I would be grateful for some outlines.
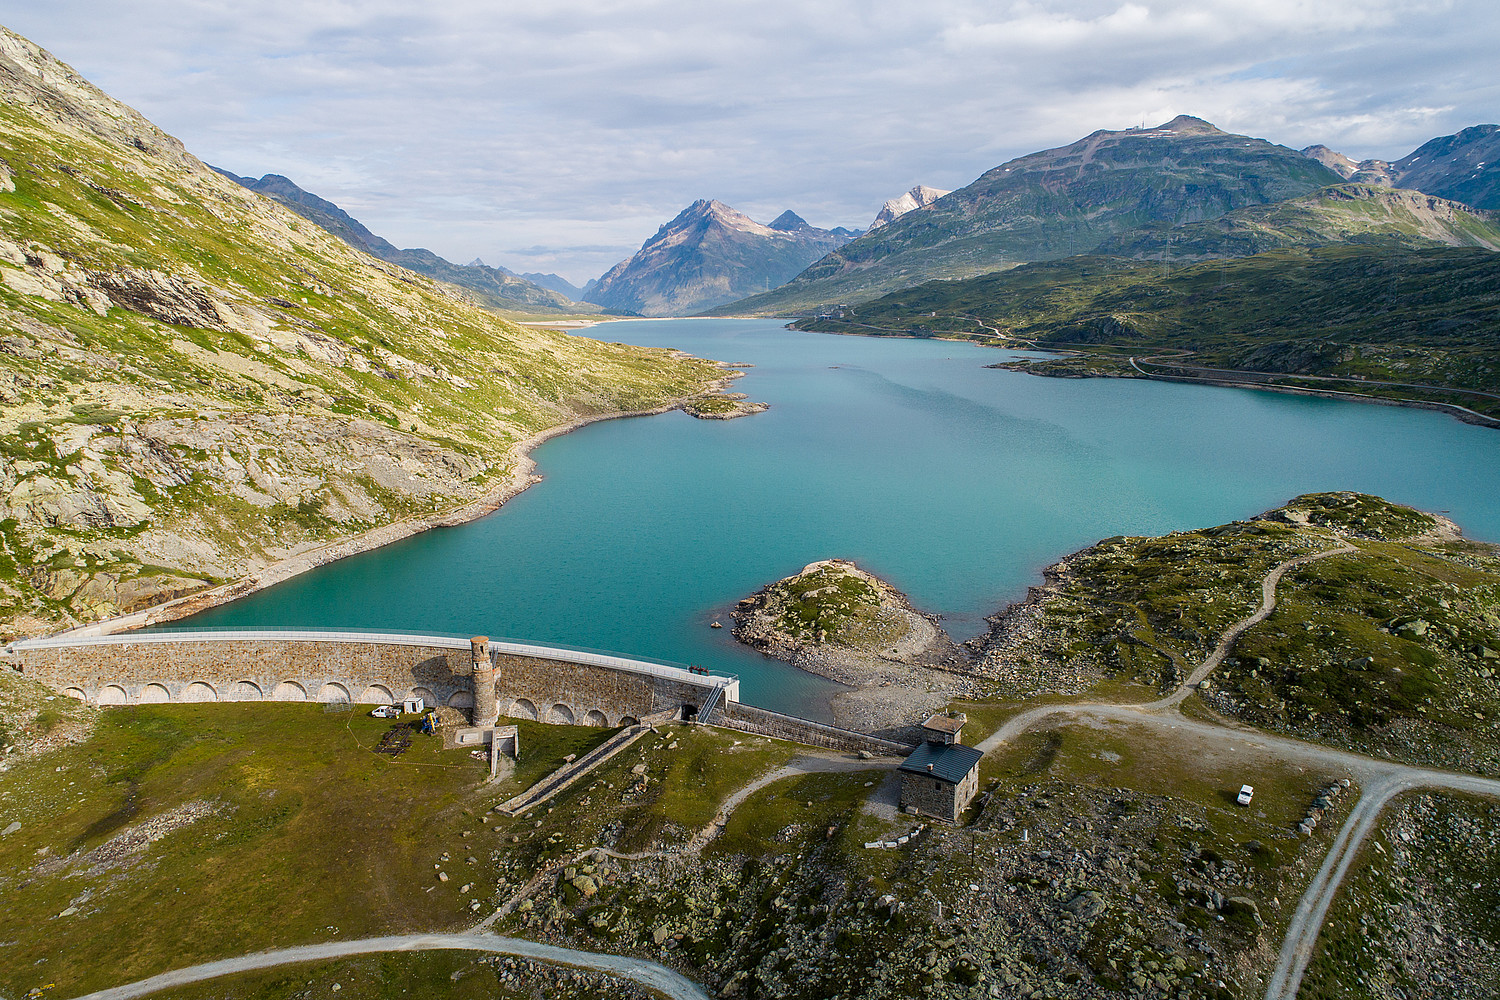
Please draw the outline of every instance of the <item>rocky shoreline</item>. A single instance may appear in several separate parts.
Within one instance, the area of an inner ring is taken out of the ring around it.
[[[1054,355],[1048,358],[998,362],[983,367],[1022,373],[1041,377],[1070,379],[1101,378],[1145,380],[1265,391],[1442,412],[1462,422],[1478,426],[1500,428],[1500,420],[1454,403],[1380,395],[1358,391],[1271,383],[1254,379],[1262,373],[1245,372],[1243,378],[1236,378],[1232,372],[1221,376],[1168,375],[1124,366],[1117,363],[1099,367],[1066,368],[1058,364],[1077,359],[1085,365],[1095,357],[1081,352],[1032,346],[1027,349]],[[1331,379],[1335,377],[1292,373],[1272,373],[1283,378]],[[1359,382],[1343,380],[1366,388],[1379,387],[1380,382]],[[1442,391],[1441,387],[1433,386],[1431,391]],[[1106,362],[1118,362],[1117,358],[1108,358]],[[1008,345],[992,345],[1014,349]]]
[[[507,449],[506,460],[513,463],[510,472],[482,497],[457,509],[392,523],[287,556],[233,582],[209,590],[180,597],[143,610],[63,630],[63,635],[105,635],[170,623],[250,595],[337,560],[377,549],[430,529],[457,526],[495,512],[511,498],[543,480],[530,453],[544,442],[599,421],[659,415],[678,408],[690,413],[692,404],[724,394],[723,390],[744,373],[730,370],[724,377],[709,384],[703,392],[655,408],[582,416],[521,439]],[[745,398],[743,394],[730,394],[738,410],[730,416],[715,415],[711,419],[727,419],[763,411],[768,404],[737,405]]]
[[[836,694],[829,703],[837,725],[894,739],[910,736],[924,717],[945,707],[953,699],[975,695],[978,682],[970,650],[951,641],[936,617],[917,610],[899,590],[846,560],[834,559],[811,563],[799,573],[766,586],[738,604],[732,613],[736,640],[801,669],[847,686],[850,690]]]

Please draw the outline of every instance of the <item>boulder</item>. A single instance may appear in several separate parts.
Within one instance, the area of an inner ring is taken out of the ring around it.
[[[1090,890],[1077,894],[1065,905],[1065,909],[1074,915],[1081,921],[1089,923],[1095,920],[1104,913],[1107,908],[1107,904],[1102,895],[1096,891]]]
[[[1257,926],[1261,926],[1264,922],[1258,909],[1258,905],[1253,899],[1243,896],[1234,896],[1225,900],[1221,910],[1227,917],[1243,916],[1251,921]]]

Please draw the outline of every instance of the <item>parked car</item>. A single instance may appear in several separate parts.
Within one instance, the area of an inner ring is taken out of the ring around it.
[[[1236,800],[1239,805],[1246,806],[1250,805],[1254,794],[1254,788],[1250,785],[1246,784],[1241,787]]]
[[[369,714],[373,717],[378,718],[399,718],[401,714],[400,708],[390,705],[376,706]]]

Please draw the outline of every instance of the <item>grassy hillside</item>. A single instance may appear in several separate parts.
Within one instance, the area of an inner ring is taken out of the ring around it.
[[[394,762],[369,750],[389,723],[302,704],[149,705],[98,712],[93,732],[47,754],[12,758],[0,770],[0,823],[21,826],[0,841],[0,927],[8,960],[0,965],[0,995],[12,997],[55,983],[57,997],[77,995],[193,963],[271,948],[392,933],[458,929],[485,917],[538,875],[545,876],[498,925],[500,932],[662,962],[705,984],[712,996],[803,998],[969,995],[978,982],[1012,979],[1029,993],[1080,998],[1160,974],[1176,996],[1230,1000],[1300,892],[1306,864],[1332,833],[1304,843],[1287,831],[1328,774],[1270,764],[1260,772],[1266,790],[1251,813],[1226,800],[1241,763],[1206,758],[1131,731],[1049,733],[989,762],[985,803],[962,829],[935,823],[900,848],[869,850],[865,843],[905,836],[919,821],[881,806],[888,769],[877,760],[845,773],[793,775],[750,794],[701,853],[681,851],[731,793],[794,757],[796,746],[701,726],[672,726],[648,736],[533,813],[511,818],[493,810],[517,789],[607,735],[607,730],[522,723],[522,765],[529,777],[484,785],[485,764],[421,736]],[[283,970],[307,975],[244,976],[173,996],[278,996],[282,984],[374,995],[383,974],[437,997],[472,995],[476,982],[420,981],[400,963],[382,959]],[[1220,921],[1212,899],[1250,900]],[[1236,870],[1204,864],[1223,857],[1242,862]],[[471,955],[452,969],[483,972]]]
[[[801,329],[879,335],[958,336],[1000,344],[1031,344],[1083,352],[1077,356],[1028,366],[1041,374],[1138,376],[1128,357],[1193,352],[1180,363],[1294,375],[1338,376],[1367,382],[1322,385],[1371,395],[1450,402],[1487,414],[1500,415],[1500,399],[1451,391],[1429,391],[1367,384],[1377,380],[1435,385],[1452,390],[1500,394],[1500,255],[1483,249],[1454,247],[1412,248],[1343,245],[1312,249],[1291,249],[1177,269],[1108,257],[1083,257],[1030,265],[961,282],[935,282],[797,324]],[[1173,374],[1164,364],[1146,370]]]
[[[1339,492],[1304,496],[1257,519],[1156,538],[1118,537],[1104,540],[1049,569],[1049,582],[1027,608],[1039,627],[1022,641],[998,626],[985,656],[1045,688],[1058,676],[1082,676],[1090,683],[1141,682],[1156,690],[1170,690],[1210,653],[1227,627],[1248,616],[1260,603],[1260,581],[1272,567],[1291,557],[1352,544],[1356,552],[1307,563],[1283,577],[1274,614],[1245,632],[1201,695],[1200,704],[1258,726],[1407,762],[1500,774],[1500,554],[1494,546],[1463,541],[1435,518],[1375,497]]]
[[[722,374],[716,366],[663,351],[609,344],[506,323],[451,288],[358,253],[321,229],[206,168],[176,141],[23,39],[0,29],[0,452],[0,631],[12,634],[127,610],[244,575],[278,558],[396,520],[458,508],[490,493],[516,469],[518,441],[581,418],[666,406]]]

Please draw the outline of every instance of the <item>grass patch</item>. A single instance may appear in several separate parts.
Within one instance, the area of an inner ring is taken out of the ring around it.
[[[1412,762],[1458,765],[1495,774],[1500,763],[1500,571],[1500,558],[1492,547],[1458,543],[1422,548],[1390,542],[1362,541],[1358,553],[1311,562],[1283,580],[1274,615],[1245,633],[1220,671],[1218,694],[1209,695],[1214,707],[1254,723],[1292,731]],[[1424,741],[1411,740],[1415,730],[1428,734]]]
[[[505,721],[518,727],[521,749],[511,781],[499,787],[503,790],[524,790],[563,765],[566,756],[582,757],[606,741],[620,730],[578,726],[551,725],[523,719]]]
[[[0,915],[0,939],[8,942],[0,990],[16,996],[50,981],[71,995],[145,977],[175,967],[265,948],[399,931],[458,927],[465,922],[463,856],[470,850],[484,765],[461,753],[442,753],[437,738],[420,738],[395,762],[360,748],[373,745],[389,724],[357,714],[325,714],[319,706],[274,704],[147,705],[102,712],[91,739],[18,764],[0,776],[0,815],[22,823],[22,830],[0,841],[0,887],[9,902]],[[153,818],[169,817],[202,802],[204,814],[121,856],[87,853]],[[445,851],[458,857],[446,864],[458,878],[436,882],[433,866]]]

